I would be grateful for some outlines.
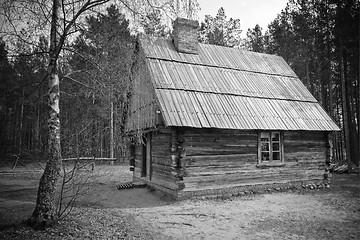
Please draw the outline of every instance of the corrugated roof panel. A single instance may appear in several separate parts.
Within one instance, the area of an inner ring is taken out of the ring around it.
[[[231,106],[232,111],[234,112],[238,120],[239,129],[256,129],[256,125],[254,122],[254,118],[250,116],[250,114],[246,112],[248,111],[246,107],[247,106],[241,106],[239,105],[244,103],[243,98],[239,98],[235,96],[231,95],[233,96],[227,96],[229,101],[229,102],[233,103]]]
[[[220,104],[218,99],[217,98],[217,94],[214,94],[204,93],[204,97],[206,100],[209,107],[210,109],[211,107],[213,114],[214,112],[214,119],[218,127],[219,125],[220,127],[221,128],[228,128],[228,123],[223,116],[223,111],[221,106],[219,106]]]
[[[242,75],[243,76],[239,79],[242,83],[242,87],[248,91],[249,96],[257,96],[260,95],[256,92],[258,91],[255,85],[256,85],[253,80],[252,82],[251,75],[251,73],[245,72],[243,72]]]
[[[240,122],[239,124],[243,125],[244,129],[257,129],[256,122],[255,124],[254,118],[251,114],[246,106],[244,99],[244,98],[241,97],[241,98],[234,96],[229,96],[230,101],[233,103],[232,107],[234,112],[235,112],[238,117],[239,118],[243,120],[245,122]]]
[[[192,68],[193,69],[196,76],[196,79],[199,84],[200,87],[202,87],[197,90],[202,91],[208,92],[213,90],[209,87],[208,81],[203,80],[207,78],[205,76],[202,72],[203,67],[195,65],[193,65]]]
[[[231,94],[244,95],[244,94],[240,87],[238,87],[238,82],[239,82],[236,78],[236,74],[235,76],[234,71],[230,71],[229,69],[224,69],[222,73],[222,74],[226,80],[228,88],[228,89]]]
[[[188,83],[189,88],[194,89],[199,89],[199,84],[196,78],[196,76],[194,72],[193,71],[192,66],[187,67],[185,66],[181,69],[185,72],[186,75],[186,79]]]
[[[207,119],[207,117],[205,113],[196,96],[196,95],[200,93],[192,92],[188,92],[189,99],[194,108],[195,111],[201,125],[201,127],[208,128],[210,127],[210,125]]]
[[[254,74],[253,76],[256,82],[256,86],[260,89],[261,93],[261,97],[268,98],[275,98],[276,96],[272,90],[271,87],[270,83],[268,80],[267,76],[263,74]]]
[[[205,81],[200,81],[198,77],[198,74],[200,73],[196,73],[196,70],[198,66],[194,65],[192,65],[187,68],[187,69],[189,73],[189,76],[192,80],[194,88],[195,89],[199,91],[201,90],[199,89],[204,89],[204,91],[206,91],[204,87],[203,88],[201,83]]]
[[[188,75],[183,66],[182,65],[178,65],[175,69],[173,66],[174,65],[169,65],[169,71],[173,72],[174,75],[177,75],[177,79],[178,85],[175,85],[177,89],[191,89],[191,84],[188,79]],[[175,84],[175,81],[174,82]]]
[[[235,129],[236,127],[236,122],[233,117],[233,115],[229,109],[229,104],[227,100],[224,96],[219,94],[218,96],[217,94],[217,98],[219,102],[219,107],[221,107],[222,113],[224,115],[220,116],[225,119],[226,124],[229,129]]]
[[[272,117],[273,115],[274,121],[276,125],[274,129],[282,130],[286,130],[287,128],[287,127],[283,120],[279,115],[278,112],[272,103],[274,101],[272,100],[266,99],[266,108],[270,109]]]
[[[179,117],[181,119],[183,127],[184,126],[194,126],[193,119],[193,117],[188,114],[190,113],[186,111],[186,109],[184,99],[186,97],[184,92],[180,91],[173,91],[173,92],[172,96],[175,101],[175,103],[177,106]]]
[[[163,44],[164,48],[166,48],[168,52],[168,56],[170,57],[170,60],[177,61],[181,61],[181,59],[178,52],[176,50],[174,44],[170,41],[164,41]]]
[[[301,129],[308,130],[313,127],[305,123],[304,119],[300,117],[298,111],[296,111],[295,105],[293,105],[297,103],[294,101],[285,101],[284,103],[283,101],[281,106],[286,106],[287,111],[286,112],[292,121],[296,124],[298,129]]]
[[[278,89],[276,86],[276,84],[273,79],[271,75],[259,75],[258,77],[262,79],[262,83],[265,87],[266,85],[267,94],[267,98],[272,98],[283,99],[284,97],[280,94]]]
[[[323,112],[323,110],[318,109],[308,104],[303,104],[305,105],[299,105],[299,107],[307,108],[305,109],[307,110],[306,113],[308,118],[313,119],[312,123],[315,125],[315,124],[320,125],[325,129],[328,128],[327,120],[329,120],[329,117],[325,117],[325,119],[322,115],[321,112]]]
[[[202,98],[203,102],[204,106],[205,105],[209,112],[209,117],[207,118],[212,120],[210,121],[216,126],[218,126],[218,128],[224,128],[224,127],[219,117],[219,112],[216,111],[213,104],[212,99],[211,97],[210,99],[210,93],[200,93],[198,96]]]
[[[167,69],[166,64],[166,63],[161,62],[159,65],[159,66],[161,70],[161,72],[164,78],[163,78],[166,82],[165,81],[165,86],[162,87],[169,88],[175,88],[175,86],[173,82],[174,80],[173,76],[170,75]]]
[[[227,80],[224,75],[223,73],[222,75],[222,69],[208,68],[210,73],[212,77],[212,81],[213,81],[217,88],[219,93],[229,93],[231,92],[231,88],[230,90],[229,87],[226,86],[228,81]]]
[[[283,71],[287,73],[287,75],[293,76],[297,77],[295,73],[282,57],[278,56],[277,56],[279,62],[279,66],[280,64],[282,69],[283,69]]]
[[[229,120],[230,124],[231,122],[231,127],[229,127],[233,129],[240,128],[240,125],[238,120],[236,117],[236,116],[233,111],[232,105],[228,98],[228,95],[219,95],[219,97],[218,97],[224,110],[226,116],[228,116]]]
[[[211,128],[216,128],[217,125],[216,124],[213,119],[213,114],[211,110],[211,109],[208,108],[208,105],[206,101],[204,100],[203,95],[202,93],[198,92],[195,95],[204,113]]]
[[[161,108],[165,123],[170,126],[206,127],[219,128],[244,129],[281,130],[305,130],[328,131],[338,129],[331,119],[327,116],[322,108],[318,108],[318,104],[309,102],[304,105],[299,102],[293,101],[269,99],[254,98],[232,95],[221,95],[213,93],[208,93],[192,92],[181,90],[175,90],[157,89],[156,93]]]
[[[151,72],[154,76],[155,87],[166,88],[170,88],[192,90],[207,92],[207,91],[228,94],[236,94],[259,97],[282,99],[284,98],[293,100],[312,101],[316,101],[309,92],[303,85],[299,79],[273,75],[257,74],[252,72],[248,72],[197,65],[192,65],[176,62],[149,59]],[[229,85],[235,87],[230,89]]]
[[[150,60],[149,62],[148,60],[149,66],[149,71],[151,71],[151,73],[154,79],[155,87],[156,88],[166,88],[170,86],[167,79],[162,70],[161,65],[159,60]]]
[[[260,54],[260,56],[262,59],[264,65],[263,68],[266,69],[266,72],[273,72],[271,68],[271,65],[269,63],[268,57],[269,58],[267,54]]]
[[[296,99],[294,95],[292,95],[292,91],[287,84],[289,83],[286,81],[286,77],[279,76],[275,76],[274,82],[279,91],[281,96],[282,96],[286,99]]]
[[[172,110],[172,118],[170,119],[174,120],[170,123],[170,125],[175,126],[183,126],[183,122],[179,115],[180,110],[178,108],[178,104],[175,100],[174,102],[173,94],[173,91],[169,90],[165,92],[166,94],[166,99],[164,99],[164,100],[169,102],[170,104],[169,105]],[[167,112],[162,112],[165,113]]]
[[[285,91],[284,91],[284,87],[280,79],[282,79],[278,76],[269,75],[267,76],[268,80],[270,86],[271,84],[271,90],[274,96],[274,98],[281,99],[288,99],[289,97],[288,91]],[[286,87],[285,89],[286,90]]]
[[[232,68],[232,65],[230,61],[228,61],[228,56],[226,54],[225,55],[223,49],[225,48],[221,47],[215,47],[214,49],[217,55],[217,56],[221,62],[224,67]]]
[[[224,70],[224,77],[227,79],[230,86],[230,91],[232,94],[245,95],[245,93],[244,89],[241,88],[239,79],[238,78],[234,71],[228,70]]]
[[[186,54],[177,52],[172,42],[156,39],[146,38],[141,40],[141,45],[147,58],[149,69],[157,100],[160,106],[165,125],[170,126],[208,127],[217,128],[246,129],[306,130],[339,130],[336,125],[321,107],[307,89],[281,57],[210,45],[199,44],[199,55]],[[154,124],[146,121],[155,109],[152,103],[149,110],[143,111],[138,103],[138,107],[132,108],[133,114],[144,115],[139,121],[143,121],[146,126]]]
[[[246,65],[241,61],[240,57],[241,51],[238,49],[225,48],[226,54],[231,61],[232,65],[231,64],[232,68],[239,69],[246,69]],[[234,50],[234,54],[233,52]]]
[[[260,125],[260,129],[266,129],[268,125],[268,123],[264,118],[264,112],[261,111],[257,101],[259,99],[253,98],[245,98],[245,99],[248,103],[248,105],[249,109],[258,121],[257,123]]]
[[[201,49],[206,59],[206,61],[205,61],[208,65],[213,66],[218,66],[213,58],[212,54],[211,53],[208,49],[208,46],[206,45],[204,45],[201,47],[198,48]]]
[[[172,42],[164,39],[145,36],[141,36],[140,39],[141,44],[147,57],[172,60],[186,62],[192,64],[199,64],[231,68],[241,70],[246,70],[274,74],[286,75],[296,77],[293,71],[285,64],[283,59],[277,56],[259,53],[255,53],[247,51],[225,47],[203,44],[199,44],[199,54],[197,55],[181,53],[177,52]]]
[[[220,51],[219,50],[219,46],[214,46],[209,49],[211,54],[212,54],[214,61],[215,59],[215,64],[217,64],[219,66],[227,67],[226,61],[224,60]]]
[[[198,48],[198,60],[200,61],[196,62],[197,64],[210,65],[212,64],[211,60],[210,60],[206,50],[204,49],[206,48]]]
[[[272,108],[268,108],[264,106],[266,106],[267,99],[261,99],[257,98],[256,100],[254,97],[254,105],[261,111],[262,115],[262,117],[265,121],[266,125],[266,129],[277,129],[279,126],[279,124],[277,124],[276,117],[271,113]]]
[[[232,105],[229,95],[219,95],[220,100],[224,109],[225,115],[228,116],[229,120],[231,124],[230,128],[235,129],[246,129],[245,125],[243,120],[240,120],[238,116],[234,113],[234,108]]]
[[[188,116],[187,120],[188,120],[190,126],[198,128],[202,126],[201,125],[195,110],[194,106],[189,99],[189,95],[188,91],[184,91],[179,94],[182,96],[182,101],[184,109],[184,114]]]
[[[331,129],[339,130],[341,129],[337,126],[333,120],[321,106],[322,105],[316,104],[318,105],[314,104],[314,107],[318,109],[317,110],[322,114],[324,120],[325,119],[326,119],[328,124],[330,130]]]
[[[164,121],[165,126],[175,125],[179,124],[175,121],[177,120],[174,118],[174,108],[171,106],[172,102],[168,101],[169,97],[167,95],[167,90],[162,90],[155,90],[155,93],[157,97],[160,107]]]
[[[294,83],[297,87],[298,88],[300,93],[302,94],[300,95],[304,97],[302,98],[307,101],[317,102],[317,100],[315,98],[306,87],[300,79],[294,79],[292,80],[296,83]]]
[[[157,90],[155,90],[155,94],[159,104],[160,109],[161,109],[166,112],[171,112],[171,110],[168,105],[169,104],[165,104],[165,102],[161,93]],[[165,126],[168,126],[172,120],[170,118],[170,114],[162,114]]]
[[[265,112],[265,118],[269,124],[269,126],[267,127],[274,129],[281,129],[282,127],[282,125],[278,118],[276,113],[273,110],[273,109],[270,104],[268,99],[257,99],[259,100],[258,102],[261,109],[261,110]]]
[[[283,102],[283,100],[272,100],[270,102],[274,109],[276,109],[276,111],[279,116],[282,120],[283,121],[286,128],[285,130],[300,130],[300,128],[293,117],[288,109],[288,106],[286,105],[286,101]]]

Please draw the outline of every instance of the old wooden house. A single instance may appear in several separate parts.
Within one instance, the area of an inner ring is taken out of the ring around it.
[[[328,139],[329,132],[340,130],[288,65],[282,57],[213,45],[199,44],[197,40],[198,22],[185,19],[176,19],[174,27],[174,40],[168,40],[143,36],[138,38],[137,59],[133,67],[134,71],[133,91],[127,129],[133,140],[130,148],[134,182],[142,182],[168,193],[178,198],[206,195],[215,195],[230,194],[244,191],[323,182],[326,161],[329,162],[331,145]]]

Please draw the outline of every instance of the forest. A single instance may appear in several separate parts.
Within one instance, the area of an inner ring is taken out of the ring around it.
[[[61,40],[62,44],[58,52],[57,68],[60,85],[59,116],[62,158],[81,157],[114,157],[124,162],[126,138],[125,128],[129,101],[133,59],[137,33],[171,38],[171,20],[177,15],[196,17],[196,8],[202,7],[194,1],[190,1],[194,6],[181,8],[171,1],[158,6],[149,4],[138,11],[126,1],[92,1],[97,4],[91,7],[97,10],[84,13]],[[241,20],[227,17],[224,9],[220,8],[215,16],[208,15],[200,22],[199,33],[199,41],[206,44],[213,44],[279,55],[283,57],[342,130],[332,134],[334,163],[345,162],[354,167],[359,165],[359,123],[360,119],[359,84],[359,2],[355,0],[321,0],[317,1],[289,0],[286,6],[269,25],[265,32],[258,24],[251,29],[241,29]],[[49,17],[46,21],[29,15],[36,26],[32,31],[27,30],[32,26],[28,21],[26,26],[14,24],[25,21],[20,15],[28,8],[33,14],[41,10],[39,6],[33,6],[24,4],[12,5],[7,1],[3,1],[0,16],[13,27],[1,26],[0,59],[0,155],[1,159],[7,159],[16,155],[23,159],[47,159],[49,152],[49,85],[51,54],[51,38],[44,23],[49,21],[51,7],[43,8],[49,12],[41,18]],[[60,27],[62,31],[66,30],[66,21]],[[246,32],[246,37],[241,37],[241,32]],[[9,16],[16,10],[16,17]],[[172,12],[171,3],[176,10]],[[75,9],[75,1],[68,1],[73,3]]]
[[[13,158],[36,161],[45,160],[46,166],[40,179],[35,208],[29,220],[29,225],[35,228],[45,228],[57,222],[55,194],[65,158],[92,157],[126,159],[126,126],[131,88],[132,76],[136,69],[134,63],[137,33],[171,38],[171,23],[177,17],[198,19],[199,4],[194,0],[51,0],[3,0],[0,4],[0,153],[1,162]],[[206,16],[199,26],[199,41],[205,44],[213,44],[280,55],[289,63],[299,77],[343,131],[332,133],[332,162],[346,163],[350,172],[359,164],[359,127],[360,113],[359,92],[359,2],[355,0],[320,0],[316,1],[290,0],[286,6],[268,26],[264,33],[259,25],[246,30],[246,37],[241,37],[241,19],[228,18],[221,7],[215,16]]]

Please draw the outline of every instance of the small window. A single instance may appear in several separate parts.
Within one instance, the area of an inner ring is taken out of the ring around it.
[[[279,132],[262,132],[260,133],[259,134],[259,162],[283,161],[282,152],[282,142],[281,133]]]

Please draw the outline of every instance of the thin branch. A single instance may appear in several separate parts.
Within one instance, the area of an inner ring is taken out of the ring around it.
[[[14,54],[9,54],[6,56],[11,57],[29,57],[37,55],[49,54],[49,51],[37,51],[29,53],[24,54],[26,53]]]
[[[79,81],[74,79],[75,78],[73,78],[69,76],[73,74],[76,72],[74,72],[70,73],[71,74],[65,76],[61,78],[61,80],[64,79],[68,79],[83,86],[87,88],[94,89],[94,88],[87,85]],[[80,71],[75,71],[78,72],[82,72],[82,70],[78,70]]]

